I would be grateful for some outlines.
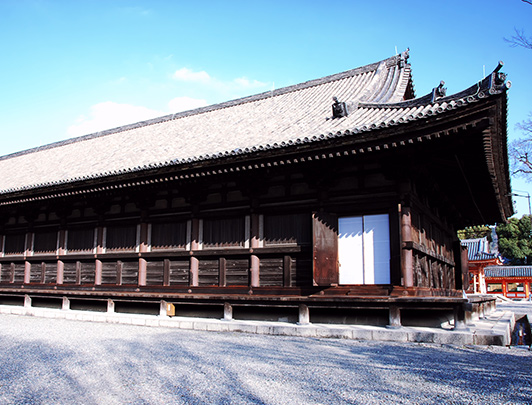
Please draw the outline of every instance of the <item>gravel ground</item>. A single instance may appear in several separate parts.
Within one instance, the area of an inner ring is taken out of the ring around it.
[[[532,352],[522,348],[486,347],[459,347],[432,345],[303,338],[190,331],[114,324],[105,324],[9,315],[0,315],[0,404],[319,404],[373,404],[392,403],[425,404],[487,404],[532,403]]]

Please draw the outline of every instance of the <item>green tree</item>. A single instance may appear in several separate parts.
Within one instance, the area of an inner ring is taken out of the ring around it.
[[[517,218],[512,218],[505,224],[498,224],[496,230],[498,237],[499,252],[504,258],[508,260],[509,264],[516,265],[532,264],[532,217],[528,215],[525,215],[519,219]]]
[[[468,227],[462,230],[458,230],[458,237],[462,240],[467,239],[471,239],[487,237],[491,243],[491,232],[492,232],[490,227],[486,225],[478,225],[476,226]]]

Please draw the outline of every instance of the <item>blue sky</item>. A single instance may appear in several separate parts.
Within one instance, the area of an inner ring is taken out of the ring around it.
[[[510,140],[520,136],[514,125],[532,113],[532,50],[511,47],[503,40],[519,28],[532,37],[532,7],[519,0],[369,1],[209,1],[61,0],[0,0],[0,41],[2,57],[0,67],[0,155],[169,113],[270,90],[335,73],[378,61],[409,48],[416,94],[421,97],[444,80],[449,94],[465,89],[492,71],[501,59],[510,81],[508,128]],[[532,192],[531,184],[517,179],[512,183],[514,191]],[[516,197],[518,216],[528,213],[527,198]]]

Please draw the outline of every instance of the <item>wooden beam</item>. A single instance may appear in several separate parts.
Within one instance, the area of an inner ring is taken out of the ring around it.
[[[226,286],[226,282],[227,264],[226,260],[224,257],[220,257],[219,260],[219,285],[220,287],[224,287]]]
[[[292,285],[292,260],[290,256],[286,255],[283,258],[283,285],[286,287],[291,287]]]
[[[412,241],[412,230],[411,211],[410,207],[401,206],[401,235],[403,247],[402,252],[402,279],[403,277],[402,285],[405,287],[413,287],[413,254],[412,249],[406,248],[405,244]]]

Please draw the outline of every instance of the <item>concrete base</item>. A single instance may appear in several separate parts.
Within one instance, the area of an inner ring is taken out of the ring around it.
[[[511,333],[515,324],[515,315],[511,312],[497,311],[470,326],[468,330],[463,331],[441,328],[408,327],[390,328],[382,326],[317,324],[308,323],[304,324],[297,324],[282,322],[248,321],[237,320],[227,321],[215,319],[175,317],[170,318],[166,316],[128,314],[112,312],[114,308],[113,303],[108,303],[110,311],[103,313],[62,309],[53,309],[32,307],[27,301],[24,307],[20,306],[0,305],[0,313],[5,314],[38,316],[48,318],[55,318],[85,321],[174,328],[221,332],[234,332],[303,337],[334,338],[381,341],[410,342],[418,342],[455,345],[511,345]]]

